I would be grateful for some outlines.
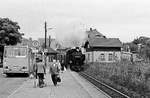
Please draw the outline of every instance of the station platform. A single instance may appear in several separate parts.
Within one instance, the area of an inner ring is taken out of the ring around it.
[[[26,81],[16,90],[10,95],[9,94],[8,98],[107,98],[109,97],[95,88],[97,87],[95,87],[87,81],[81,77],[76,73],[69,70],[65,71],[66,72],[61,73],[61,79],[62,81],[56,86],[54,86],[51,80],[50,74],[47,73],[45,77],[46,86],[42,88],[36,87],[35,89],[34,86],[34,79],[29,79]]]

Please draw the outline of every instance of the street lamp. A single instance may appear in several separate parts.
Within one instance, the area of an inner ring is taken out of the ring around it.
[[[49,34],[49,36],[49,48],[50,46],[50,40],[51,38]],[[54,29],[52,28],[48,28],[48,30]]]

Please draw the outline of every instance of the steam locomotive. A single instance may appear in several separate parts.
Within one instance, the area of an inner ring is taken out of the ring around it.
[[[76,71],[81,71],[83,68],[84,63],[85,59],[85,55],[82,53],[81,49],[78,48],[80,47],[77,47],[73,49],[69,49],[66,53],[66,64],[69,65],[71,70]]]

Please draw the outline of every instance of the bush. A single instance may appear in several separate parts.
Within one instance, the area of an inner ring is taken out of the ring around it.
[[[115,87],[117,86],[115,85],[122,86],[121,88],[117,88],[122,90],[123,89],[122,87],[128,88],[123,90],[124,91],[128,92],[130,96],[131,95],[133,95],[129,93],[132,91],[145,96],[147,93],[147,96],[149,91],[150,93],[150,90],[148,86],[149,85],[147,81],[150,76],[150,69],[149,64],[143,63],[136,63],[132,64],[131,62],[123,61],[115,63],[93,63],[88,65],[90,65],[89,67],[85,72],[93,76],[98,79],[102,80],[106,80],[107,84],[109,79],[109,84]],[[137,95],[135,94],[134,94],[135,96]],[[128,89],[129,91],[126,90]]]

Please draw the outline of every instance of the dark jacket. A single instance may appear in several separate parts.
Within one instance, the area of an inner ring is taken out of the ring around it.
[[[49,70],[52,75],[55,74],[59,74],[60,69],[59,68],[57,63],[53,63],[50,67],[50,69]]]
[[[46,73],[46,71],[44,63],[40,62],[39,62],[35,64],[34,67],[34,72],[39,73]]]

